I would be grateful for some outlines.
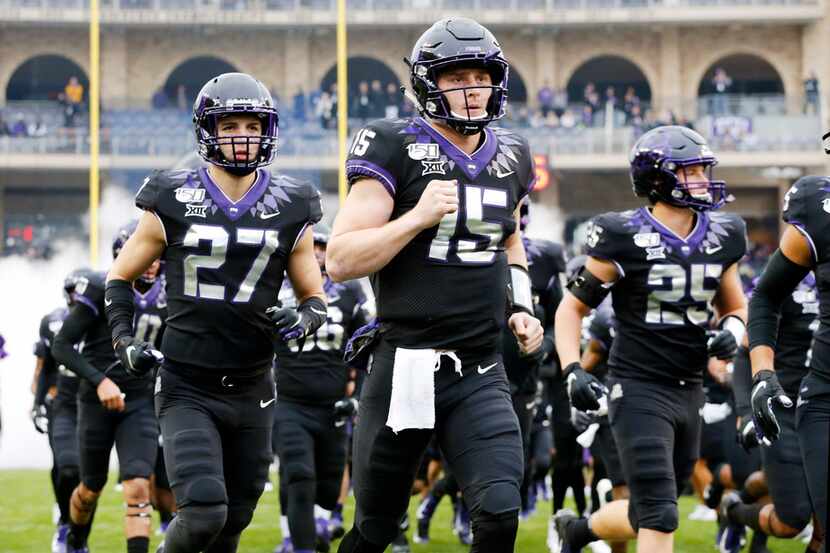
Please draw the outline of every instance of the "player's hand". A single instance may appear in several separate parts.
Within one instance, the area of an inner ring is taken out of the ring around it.
[[[707,332],[708,339],[707,344],[708,356],[723,360],[731,360],[737,352],[738,348],[738,344],[736,339],[732,332],[726,329],[721,329]]]
[[[756,432],[759,440],[764,445],[769,446],[778,439],[780,432],[780,427],[774,412],[773,405],[777,404],[785,408],[791,408],[793,404],[792,400],[788,397],[780,385],[774,370],[766,369],[760,371],[754,375],[751,396],[752,414]]]
[[[575,408],[571,408],[571,423],[578,434],[581,434],[587,430],[590,425],[594,422],[594,417],[586,412],[585,411],[581,411]]]
[[[599,398],[607,392],[604,385],[594,376],[583,369],[577,361],[569,365],[565,370],[568,396],[572,406],[576,409],[582,411],[597,411],[600,407]]]
[[[123,411],[125,408],[125,396],[114,382],[108,378],[104,378],[99,384],[97,388],[97,394],[102,404],[107,410],[116,411]]]
[[[445,215],[456,212],[459,204],[457,180],[431,180],[423,192],[416,206],[412,209],[411,213],[417,220],[420,227],[426,229],[437,225]]]
[[[336,402],[333,409],[333,413],[337,422],[342,423],[357,414],[359,408],[359,404],[357,400],[351,397],[346,397]]]
[[[759,444],[758,438],[754,422],[752,417],[746,417],[741,420],[737,430],[736,439],[740,446],[748,453]]]
[[[30,415],[35,428],[38,433],[44,434],[48,434],[49,423],[47,415],[47,410],[45,404],[33,405]]]
[[[284,341],[303,338],[307,335],[306,322],[302,314],[294,308],[286,307],[280,305],[276,305],[267,309],[266,312],[274,325],[276,331]]]
[[[164,360],[163,354],[147,342],[140,341],[130,336],[126,336],[119,339],[114,347],[118,358],[124,368],[130,375],[138,378],[142,378],[150,371],[156,368],[162,364]]]
[[[512,314],[507,323],[517,340],[521,353],[527,355],[532,354],[541,348],[544,336],[541,322],[534,317],[524,312],[519,312]]]

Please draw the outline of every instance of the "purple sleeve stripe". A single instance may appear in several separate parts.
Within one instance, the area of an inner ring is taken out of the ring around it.
[[[814,242],[812,238],[802,224],[794,221],[790,223],[806,238],[808,243],[811,250],[812,255],[814,263],[818,264],[818,253]]]
[[[379,179],[393,198],[395,196],[396,188],[396,181],[390,173],[381,167],[371,162],[364,160],[349,160],[346,164],[346,169],[347,175],[350,180],[355,175],[363,175]]]
[[[74,294],[74,300],[79,302],[85,305],[91,309],[96,317],[100,314],[96,304],[86,297],[80,294]]]

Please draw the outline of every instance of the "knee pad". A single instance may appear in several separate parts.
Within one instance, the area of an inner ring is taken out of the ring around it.
[[[315,477],[312,467],[298,459],[285,459],[284,476],[288,485],[306,481],[313,481]]]
[[[485,551],[489,553],[513,553],[518,526],[518,508],[511,511],[502,512],[497,514],[483,510],[472,518],[473,539],[474,539],[471,553],[477,553]]]
[[[653,530],[665,533],[671,533],[677,530],[679,523],[679,517],[677,505],[669,501],[652,503],[638,502],[634,510],[630,506],[629,511],[629,520],[633,529],[638,530],[641,528]],[[633,516],[637,520],[631,520]],[[633,500],[629,505],[633,505]]]
[[[180,509],[177,516],[174,520],[174,527],[170,531],[168,539],[185,550],[202,551],[221,533],[227,521],[228,509],[226,504],[216,504],[212,505],[189,505]]]
[[[103,489],[106,483],[107,479],[107,473],[102,473],[100,474],[86,474],[81,476],[81,480],[85,487],[91,491],[98,493]]]
[[[221,504],[226,504],[228,501],[224,482],[218,478],[213,476],[203,476],[196,479],[186,487],[185,497],[181,498],[182,503],[189,502],[206,505]]]
[[[368,541],[363,537],[355,526],[344,536],[338,549],[338,553],[382,553],[386,550],[386,545],[379,545]]]
[[[500,515],[512,511],[518,511],[521,507],[521,496],[518,488],[514,483],[500,482],[490,486],[483,492],[477,509],[491,515]],[[471,505],[471,511],[475,510]]]
[[[797,501],[793,503],[787,503],[780,505],[775,505],[772,515],[782,523],[797,531],[796,534],[802,531],[809,523],[812,517],[812,508],[808,501]]]

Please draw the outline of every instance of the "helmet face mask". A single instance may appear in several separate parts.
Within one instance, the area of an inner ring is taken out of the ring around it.
[[[205,161],[221,167],[230,173],[239,176],[249,175],[259,167],[270,164],[276,155],[277,149],[279,116],[270,94],[264,85],[249,75],[241,73],[226,73],[213,78],[204,85],[195,102],[193,112],[194,129],[199,147],[199,154]],[[222,119],[241,114],[253,115],[259,119],[261,128],[260,135],[220,136],[219,129]],[[222,151],[222,146],[231,144],[233,152],[244,147],[245,155],[240,159],[228,159]]]
[[[439,21],[423,34],[416,43],[410,59],[406,60],[410,67],[410,78],[415,104],[422,115],[442,121],[461,134],[472,135],[482,131],[487,124],[504,116],[506,111],[509,66],[496,39],[488,30],[471,19],[463,18],[450,18]],[[458,69],[484,69],[490,75],[491,83],[440,89],[438,83],[440,76],[447,71]],[[490,93],[483,114],[472,116],[468,95],[471,90],[486,90]],[[459,91],[464,92],[465,106],[461,113],[451,108],[446,94]]]
[[[696,211],[706,211],[718,209],[733,198],[727,193],[725,181],[713,179],[713,170],[717,163],[717,159],[709,148],[704,138],[693,130],[678,126],[662,126],[647,132],[635,143],[630,156],[630,174],[635,195],[648,198],[652,203],[661,202],[678,207],[690,208]],[[690,176],[688,169],[694,166],[702,166],[705,174],[705,180],[689,180],[698,176]]]

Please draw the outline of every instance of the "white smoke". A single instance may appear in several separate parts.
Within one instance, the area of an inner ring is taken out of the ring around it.
[[[89,245],[77,239],[67,239],[53,244],[54,256],[48,260],[33,260],[18,256],[0,257],[0,332],[6,340],[5,348],[9,355],[0,362],[0,411],[2,415],[2,434],[0,438],[0,468],[46,468],[51,466],[51,457],[46,436],[36,433],[29,417],[33,399],[30,389],[35,363],[33,346],[38,337],[40,319],[46,314],[63,305],[62,288],[63,278],[75,268],[90,266]],[[111,261],[111,240],[118,228],[141,214],[134,206],[132,194],[121,188],[106,187],[99,210],[99,254],[96,269],[106,270]],[[83,226],[88,229],[88,214],[82,217]]]
[[[561,210],[555,206],[548,206],[540,202],[534,202],[530,208],[530,220],[526,232],[530,238],[542,239],[562,243],[563,241],[564,223],[565,219]]]

